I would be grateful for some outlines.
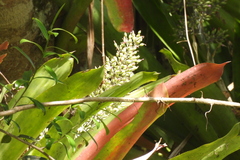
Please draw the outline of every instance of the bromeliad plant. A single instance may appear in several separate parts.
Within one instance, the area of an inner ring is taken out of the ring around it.
[[[4,111],[0,112],[3,116],[1,120],[0,146],[1,150],[0,159],[7,157],[11,159],[32,159],[42,157],[50,159],[123,159],[141,135],[155,122],[159,121],[164,113],[167,118],[171,117],[171,123],[175,119],[168,115],[174,113],[168,111],[168,107],[172,105],[161,101],[115,103],[117,102],[101,102],[65,103],[80,98],[109,97],[128,97],[133,98],[144,97],[184,97],[202,88],[204,96],[220,90],[214,85],[210,85],[218,80],[223,72],[223,68],[227,63],[218,64],[210,63],[202,63],[187,70],[188,66],[180,63],[181,54],[176,54],[179,48],[176,44],[172,44],[168,36],[172,27],[170,18],[161,27],[148,12],[158,12],[163,21],[170,15],[163,9],[170,6],[165,3],[153,0],[148,2],[132,1],[135,7],[150,26],[154,32],[168,48],[161,51],[169,59],[175,72],[182,70],[181,74],[165,77],[159,80],[159,74],[155,72],[139,72],[135,74],[137,67],[161,70],[164,76],[164,71],[143,45],[140,33],[136,35],[132,32],[124,35],[123,42],[119,45],[115,44],[117,51],[116,56],[109,56],[104,66],[84,72],[79,72],[70,76],[73,66],[73,59],[71,54],[63,54],[46,62],[32,74],[26,72],[23,77],[24,82],[8,104],[3,104]],[[239,123],[228,108],[220,107],[211,112],[218,116],[204,115],[201,111],[207,108],[197,103],[195,106],[189,107],[182,106],[178,108],[172,106],[171,110],[179,116],[181,120],[201,142],[209,144],[175,157],[172,159],[202,159],[223,158],[239,149]],[[158,140],[161,135],[170,149],[174,149],[172,143],[169,139],[178,139],[170,136],[168,128],[173,127],[178,128],[179,135],[185,133],[179,128],[182,124],[178,120],[171,124],[163,122],[162,131],[156,130],[160,127],[154,127]],[[80,5],[80,0],[70,10],[64,25],[71,28],[70,22],[78,22],[76,8],[87,5],[91,1],[84,1],[84,5]],[[107,30],[111,33],[108,37],[116,36],[116,42],[120,36],[112,27],[108,18],[105,13]],[[109,8],[113,5],[118,8],[120,15],[123,14],[118,0],[113,4],[106,0],[106,7]],[[41,30],[46,40],[50,35],[56,35],[45,28]],[[94,1],[96,8],[93,17],[98,17],[99,1]],[[57,106],[44,106],[45,102],[55,103],[53,101],[60,101]],[[209,126],[205,130],[207,117],[209,116]],[[35,105],[36,109],[27,109],[33,104]],[[35,19],[40,28],[45,27]],[[225,126],[219,128],[219,122]],[[70,15],[77,19],[69,19]],[[225,118],[216,119],[220,115]],[[66,43],[67,38],[60,42]],[[118,23],[114,28],[120,28]],[[107,46],[113,46],[111,41]],[[199,147],[188,145],[192,148]],[[84,23],[78,26],[84,27]],[[226,126],[230,126],[228,130],[226,130]],[[232,127],[232,131],[226,134]],[[108,14],[114,13],[109,10]],[[110,53],[115,53],[109,49]],[[227,135],[220,139],[222,135]]]

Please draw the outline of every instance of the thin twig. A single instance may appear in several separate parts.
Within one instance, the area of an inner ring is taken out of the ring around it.
[[[49,155],[40,148],[34,145],[33,144],[26,141],[20,138],[19,137],[12,134],[4,130],[0,129],[0,132],[5,133],[3,134],[9,135],[9,136],[14,138],[19,141],[35,149],[44,155],[49,159],[52,160],[56,160],[54,158]]]
[[[152,102],[173,103],[177,102],[180,103],[198,103],[212,105],[220,105],[225,106],[236,107],[240,108],[240,103],[234,102],[225,101],[219,100],[210,99],[204,98],[206,99],[200,98],[172,98],[152,97],[132,98],[124,97],[85,97],[87,98],[75,99],[72,100],[58,101],[47,102],[41,103],[45,106],[51,107],[55,106],[66,105],[70,105],[77,104],[85,102],[95,102],[93,101],[100,102]],[[11,109],[5,111],[1,111],[0,114],[0,116],[4,116],[11,115],[18,112],[25,110],[36,108],[34,105],[35,104],[29,104],[25,105],[17,106]]]
[[[190,51],[192,58],[194,66],[195,65],[196,65],[195,57],[194,56],[193,51],[190,40],[189,41],[188,27],[187,20],[186,5],[186,0],[183,0],[184,9],[184,13],[185,27],[186,37]]]
[[[104,35],[104,0],[101,0],[101,34],[102,48],[102,56],[103,64],[104,66],[106,62],[105,57],[106,57],[105,54],[105,50]]]

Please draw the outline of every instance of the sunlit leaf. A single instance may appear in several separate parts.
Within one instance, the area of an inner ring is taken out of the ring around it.
[[[47,52],[43,52],[43,56],[44,58],[49,56],[56,55],[58,53],[51,51],[45,51]]]
[[[76,144],[74,140],[71,136],[67,135],[64,136],[66,136],[69,143],[73,150],[74,153],[76,149]]]
[[[95,124],[97,129],[99,129],[100,125],[100,122],[94,118],[91,120],[93,120]]]
[[[44,67],[46,70],[51,76],[55,81],[57,85],[58,80],[59,81],[57,76],[55,72],[54,72],[52,68],[46,65],[44,65]]]

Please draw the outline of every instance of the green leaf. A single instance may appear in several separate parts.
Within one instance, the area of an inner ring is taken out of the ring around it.
[[[18,89],[19,88],[22,86],[27,87],[29,85],[29,81],[27,81],[23,79],[19,79],[14,82],[14,87]]]
[[[32,19],[37,23],[37,25],[41,31],[45,39],[48,41],[50,40],[50,38],[48,34],[48,32],[45,26],[39,19],[35,18]]]
[[[59,16],[60,12],[61,12],[65,5],[65,2],[59,9],[54,17],[54,18],[50,26],[50,29],[53,29],[53,27],[56,21]]]
[[[71,160],[70,155],[71,154],[69,154],[67,146],[63,143],[61,142],[57,142],[59,143],[63,146],[69,160],[70,158]]]
[[[72,36],[72,37],[75,41],[76,44],[78,41],[77,37],[70,32],[62,28],[53,28],[52,31],[63,31],[67,33]]]
[[[195,149],[184,153],[171,159],[172,160],[183,160],[181,159],[187,160],[191,160],[193,159],[198,160],[202,159],[207,160],[221,160],[223,159],[230,154],[240,149],[240,135],[239,137],[240,131],[240,123],[236,123],[238,124],[235,124],[228,134],[223,137],[218,139],[215,141],[214,142],[203,145]]]
[[[29,71],[24,71],[22,78],[22,79],[26,81],[30,81],[32,76],[33,76],[33,72],[31,70]]]
[[[43,51],[43,49],[39,44],[29,40],[25,39],[21,39],[20,42],[20,44],[25,43],[31,43],[37,46],[42,53]]]
[[[104,122],[103,120],[99,119],[103,125],[107,135],[108,135],[110,131],[109,130],[107,126]]]
[[[18,47],[14,46],[13,48],[17,49],[30,63],[32,66],[34,70],[35,68],[35,66],[33,62],[29,56],[21,49]]]
[[[7,135],[4,135],[1,141],[1,143],[9,143],[11,140],[12,139],[11,136]]]
[[[60,136],[62,136],[62,130],[60,126],[58,126],[60,125],[54,122],[52,122],[52,124],[55,128]]]
[[[186,65],[181,63],[177,60],[175,59],[173,55],[176,55],[174,54],[170,51],[164,48],[165,49],[161,49],[160,52],[163,53],[168,60],[173,69],[175,73],[178,73],[179,71],[183,71],[182,72],[188,69],[190,67]]]
[[[45,136],[46,142],[46,146],[45,144],[46,149],[50,150],[52,146],[55,141],[55,139],[50,137],[51,136]]]
[[[82,119],[84,119],[86,114],[84,111],[80,110],[78,110],[79,117]]]
[[[4,117],[5,122],[8,126],[12,120],[12,115],[8,115],[10,116],[4,116]],[[5,111],[9,110],[9,108],[7,104],[4,104],[0,103],[0,105]]]
[[[73,152],[75,152],[76,148],[76,144],[74,140],[71,136],[67,135],[65,135],[67,138],[68,142],[72,148]]]
[[[56,74],[51,67],[50,67],[46,65],[44,65],[44,67],[46,70],[51,76],[54,80],[56,84],[59,82],[61,82],[62,84],[62,82],[58,80],[58,78]]]
[[[51,51],[45,51],[47,52],[43,52],[43,57],[45,58],[49,56],[56,55],[58,53]]]
[[[97,119],[93,118],[92,120],[93,120],[95,124],[97,129],[99,129],[100,125],[100,123]]]
[[[24,139],[27,139],[35,142],[37,140],[32,137],[27,135],[21,134],[17,137]]]
[[[46,114],[46,109],[44,105],[40,102],[37,100],[33,98],[25,96],[28,98],[32,101],[37,108],[41,109],[44,114]]]

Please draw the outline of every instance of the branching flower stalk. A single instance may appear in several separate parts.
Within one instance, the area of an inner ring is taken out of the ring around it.
[[[110,58],[106,56],[105,73],[102,85],[94,92],[89,96],[94,97],[96,97],[107,90],[108,90],[113,87],[119,85],[119,86],[125,83],[130,81],[130,78],[134,75],[134,71],[138,68],[138,63],[142,61],[142,60],[138,54],[137,56],[138,51],[138,47],[146,45],[142,43],[143,37],[144,36],[140,36],[141,32],[140,30],[136,36],[133,30],[129,35],[125,33],[123,38],[123,42],[119,45],[114,41],[114,44],[117,50],[116,54],[117,55]],[[95,125],[94,121],[96,121],[100,122],[100,120],[106,119],[111,114],[117,113],[117,112],[121,110],[125,107],[124,103],[117,102],[113,103],[112,104],[100,111],[89,119],[88,121],[84,122],[80,128],[78,128],[78,133],[86,132],[87,131],[94,127],[95,127]]]

